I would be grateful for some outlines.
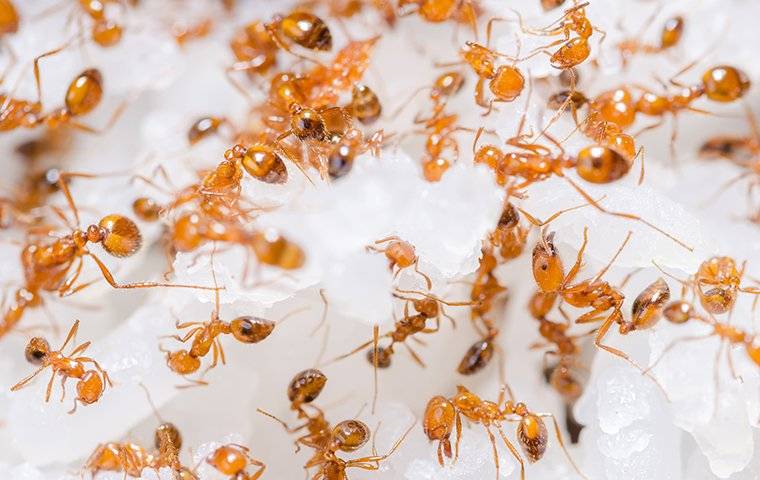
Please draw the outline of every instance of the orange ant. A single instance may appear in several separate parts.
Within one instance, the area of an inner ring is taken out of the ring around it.
[[[620,254],[632,236],[632,232],[628,232],[626,237],[609,262],[595,275],[590,279],[571,284],[581,269],[583,256],[588,240],[588,227],[584,228],[583,242],[578,252],[576,261],[567,274],[564,273],[564,268],[555,245],[553,234],[543,235],[533,251],[532,262],[533,276],[540,290],[548,294],[556,294],[546,299],[551,302],[558,297],[575,308],[592,308],[575,320],[575,324],[581,324],[602,321],[602,325],[596,331],[594,342],[596,347],[623,359],[642,372],[647,373],[624,352],[602,342],[613,324],[618,323],[620,334],[625,335],[632,331],[651,327],[657,320],[664,304],[669,298],[669,289],[663,280],[656,282],[642,292],[634,303],[632,319],[627,321],[623,316],[622,308],[625,297],[618,287],[614,287],[602,278]],[[551,303],[544,308],[551,308]]]
[[[498,147],[491,145],[476,147],[484,129],[478,129],[473,145],[476,162],[496,166],[497,178],[506,178],[512,176],[522,177],[524,181],[512,188],[518,190],[556,175],[566,181],[592,206],[602,213],[639,222],[655,230],[690,251],[694,249],[682,241],[638,215],[625,212],[615,212],[603,207],[563,171],[574,168],[579,177],[593,184],[606,184],[614,182],[627,174],[633,162],[623,153],[615,147],[600,145],[591,145],[582,149],[574,156],[566,154],[561,144],[552,138],[544,131],[542,135],[547,136],[560,151],[556,155],[545,145],[525,141],[525,135],[521,133],[524,126],[525,114],[519,124],[517,135],[506,143],[517,148],[517,152],[504,152]],[[641,173],[639,181],[643,180],[643,160]]]
[[[751,86],[751,82],[744,72],[732,66],[720,65],[708,69],[703,73],[700,83],[693,85],[685,85],[674,80],[679,76],[693,67],[697,62],[692,62],[672,77],[670,83],[676,86],[679,90],[675,93],[657,94],[644,87],[638,87],[643,93],[636,102],[636,112],[648,116],[658,117],[658,121],[640,130],[639,134],[659,127],[663,122],[666,115],[670,114],[674,121],[670,142],[671,156],[674,157],[675,140],[677,136],[676,119],[678,113],[684,110],[697,113],[709,114],[710,112],[691,106],[694,101],[704,96],[713,101],[721,103],[730,103],[743,97]]]
[[[570,404],[579,398],[582,392],[582,385],[573,373],[573,369],[577,363],[577,358],[580,353],[580,349],[577,343],[581,338],[592,335],[594,331],[578,335],[569,335],[567,331],[570,327],[569,323],[557,323],[546,318],[555,303],[557,292],[546,293],[538,290],[532,297],[529,303],[529,309],[531,316],[539,322],[539,333],[546,343],[535,343],[531,345],[531,349],[535,349],[553,345],[555,349],[544,352],[544,363],[549,355],[556,355],[560,360],[552,370],[548,380],[551,386],[562,396],[566,403]]]
[[[89,257],[95,262],[102,276],[112,288],[120,289],[166,287],[210,289],[202,286],[152,282],[117,283],[107,266],[93,253],[87,247],[88,243],[99,243],[108,254],[120,258],[127,257],[137,253],[142,243],[142,238],[138,227],[133,221],[123,215],[113,214],[104,216],[97,225],[93,224],[83,230],[79,226],[79,214],[68,186],[68,179],[73,177],[94,178],[95,175],[66,172],[61,172],[59,176],[58,184],[66,199],[77,226],[72,225],[61,210],[54,207],[54,211],[68,226],[70,233],[58,238],[51,243],[28,242],[21,251],[21,261],[25,279],[23,287],[16,290],[14,302],[5,312],[0,328],[0,337],[9,331],[19,322],[27,308],[34,308],[43,304],[41,292],[57,292],[60,297],[69,296],[91,285],[95,281],[76,285],[82,270],[84,257]]]
[[[667,19],[664,23],[659,38],[659,43],[656,45],[644,43],[640,39],[644,31],[640,31],[637,35],[619,42],[617,47],[621,54],[623,65],[626,66],[630,58],[637,54],[644,54],[646,55],[659,54],[676,46],[682,38],[685,22],[683,16],[677,15]],[[659,10],[658,8],[643,26],[642,30],[651,24]]]
[[[523,91],[525,84],[525,80],[521,71],[514,65],[515,59],[492,49],[490,45],[493,23],[502,19],[495,18],[490,20],[487,25],[487,38],[485,47],[475,42],[468,41],[461,52],[464,63],[467,63],[478,77],[478,82],[475,89],[475,100],[478,105],[486,109],[482,116],[488,116],[493,109],[493,104],[499,102],[510,102],[515,100]],[[486,102],[483,93],[486,80],[488,83],[488,88],[493,97],[490,101]],[[500,57],[511,60],[514,64],[496,66],[497,60]]]
[[[546,27],[539,29],[532,29],[524,26],[522,17],[519,12],[513,10],[517,16],[522,31],[528,34],[553,37],[560,35],[564,37],[536,49],[520,60],[524,60],[540,53],[547,54],[550,58],[550,64],[555,68],[564,70],[578,66],[586,60],[590,54],[589,40],[594,32],[600,33],[603,41],[606,36],[604,32],[592,24],[586,15],[585,9],[590,3],[585,1],[566,10],[561,18]],[[554,53],[549,50],[556,46],[560,46]],[[572,37],[573,32],[578,36]]]
[[[502,427],[503,422],[517,422],[516,436],[523,453],[530,463],[539,461],[545,453],[548,443],[548,432],[543,419],[550,418],[554,424],[557,439],[570,464],[581,477],[587,478],[579,469],[567,450],[556,418],[550,413],[537,413],[530,411],[523,402],[515,403],[511,390],[506,384],[501,388],[497,402],[483,400],[463,386],[459,385],[456,394],[448,399],[442,396],[435,396],[427,403],[423,423],[423,428],[430,441],[438,441],[438,460],[442,467],[444,463],[444,455],[450,459],[452,455],[450,436],[456,428],[454,462],[458,457],[462,426],[462,415],[471,422],[483,425],[491,442],[496,470],[496,476],[498,480],[500,468],[495,437],[491,429],[495,428],[511,453],[520,465],[521,479],[525,479],[525,463],[523,458],[506,435]],[[505,400],[505,393],[509,393],[509,400]]]
[[[709,313],[715,315],[723,314],[732,310],[740,292],[756,295],[760,294],[760,288],[742,286],[741,282],[746,266],[746,260],[738,269],[736,262],[733,258],[725,256],[714,256],[701,263],[696,273],[685,281],[663,271],[657,264],[653,262],[656,267],[667,276],[679,282],[685,290],[692,287],[698,297],[703,308]]]
[[[35,372],[11,387],[11,391],[17,391],[25,386],[49,366],[53,370],[46,389],[45,401],[49,402],[52,390],[53,382],[57,374],[61,374],[62,400],[65,396],[65,383],[68,378],[79,379],[76,386],[77,394],[73,408],[67,413],[72,414],[76,411],[78,403],[89,405],[98,401],[101,397],[106,386],[113,386],[108,374],[101,368],[97,361],[89,357],[81,356],[92,343],[88,341],[77,346],[67,356],[63,351],[76,334],[79,326],[79,320],[75,320],[62,346],[56,351],[52,351],[47,340],[40,337],[31,338],[25,349],[25,357],[31,364],[40,366]],[[95,369],[86,369],[85,364],[92,364]]]
[[[212,362],[206,369],[203,374],[216,367],[220,358],[223,365],[226,363],[224,350],[219,337],[223,335],[231,335],[241,343],[250,344],[258,343],[266,339],[273,331],[277,323],[262,318],[245,315],[236,318],[228,322],[220,319],[220,304],[219,291],[215,271],[213,267],[214,250],[211,254],[212,274],[215,296],[215,306],[210,319],[205,322],[176,322],[177,330],[191,328],[182,336],[176,334],[169,337],[183,343],[193,338],[190,349],[181,349],[173,352],[161,348],[162,352],[166,353],[167,364],[172,371],[184,376],[196,372],[200,367],[202,358],[212,351]],[[205,385],[206,381],[200,380],[191,380],[195,385]]]
[[[105,9],[109,3],[121,3],[113,0],[78,0],[83,13],[90,17],[93,23],[91,27],[91,37],[93,41],[102,47],[109,47],[118,43],[122,36],[123,31],[122,26],[105,17]]]
[[[14,98],[10,95],[0,95],[0,131],[14,130],[22,127],[27,128],[34,128],[42,124],[50,128],[55,128],[65,125],[89,133],[101,133],[108,130],[117,121],[127,103],[122,103],[113,113],[104,128],[98,129],[79,122],[78,118],[91,112],[100,104],[103,93],[103,80],[100,71],[96,69],[88,69],[83,71],[72,80],[65,96],[65,106],[47,113],[42,112],[42,97],[39,62],[42,58],[56,54],[63,50],[66,46],[45,53],[35,58],[34,63],[34,71],[37,93],[37,100],[33,102]]]
[[[372,53],[376,44],[380,37],[374,36],[365,40],[351,41],[337,52],[332,62],[328,66],[318,65],[304,76],[304,84],[309,92],[309,105],[313,107],[323,107],[335,104],[339,101],[340,93],[352,88],[352,99],[348,109],[352,114],[361,113],[355,117],[363,123],[370,123],[380,116],[381,108],[376,94],[367,86],[359,84],[370,63]]]
[[[146,393],[148,401],[160,423],[154,433],[154,441],[155,451],[151,453],[139,445],[132,443],[120,443],[114,442],[98,445],[86,462],[84,468],[94,476],[100,471],[124,471],[127,476],[139,477],[144,468],[153,468],[158,473],[159,468],[168,467],[172,469],[177,480],[198,480],[197,476],[189,469],[181,465],[179,455],[182,444],[182,437],[177,427],[173,424],[162,419],[154,405],[147,389],[144,385],[140,384]]]
[[[235,444],[228,444],[219,447],[215,450],[206,458],[206,462],[223,475],[229,475],[230,480],[255,480],[261,477],[266,467],[264,463],[259,460],[252,458],[249,454],[250,449],[244,446]],[[257,470],[251,474],[245,472],[249,465],[257,468]]]
[[[430,278],[418,269],[419,258],[416,254],[415,247],[410,243],[403,240],[396,236],[391,236],[376,241],[371,245],[366,248],[371,251],[384,253],[390,263],[391,270],[394,274],[395,279],[404,268],[413,267],[414,271],[424,279],[428,290],[432,289],[432,282]],[[385,244],[384,248],[379,246]]]
[[[394,297],[404,301],[404,313],[401,319],[395,319],[395,325],[394,330],[379,336],[376,327],[374,337],[351,351],[336,358],[332,361],[342,360],[354,354],[371,345],[374,347],[367,351],[367,360],[376,368],[386,368],[390,367],[395,344],[400,343],[404,344],[416,363],[424,368],[425,364],[416,352],[405,342],[409,338],[415,338],[414,334],[421,333],[428,334],[437,332],[440,328],[440,317],[445,316],[454,324],[454,320],[444,312],[444,306],[470,306],[473,302],[451,302],[428,293],[418,291],[397,289],[394,293]],[[388,337],[392,340],[387,347],[378,347],[378,339]],[[435,320],[434,326],[427,327],[427,319]],[[410,316],[409,307],[410,303],[417,313]],[[409,294],[418,295],[424,298],[407,297]]]
[[[741,329],[718,321],[709,312],[707,316],[697,313],[693,305],[683,300],[677,300],[664,307],[664,317],[673,324],[682,324],[692,320],[706,324],[712,327],[712,331],[707,334],[686,337],[675,340],[668,345],[659,356],[645,371],[651,370],[661,361],[663,357],[680,343],[688,341],[694,341],[717,337],[721,339],[718,358],[724,349],[728,344],[727,353],[728,362],[734,378],[738,378],[734,368],[730,346],[742,346],[749,357],[755,364],[760,365],[760,344],[757,340],[757,336]]]

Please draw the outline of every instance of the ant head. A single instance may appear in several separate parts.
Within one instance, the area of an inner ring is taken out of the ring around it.
[[[308,403],[317,398],[326,384],[327,378],[322,372],[316,369],[308,369],[298,373],[292,380],[288,388],[288,397],[291,402]]]
[[[35,337],[30,339],[25,349],[25,356],[27,361],[35,365],[43,365],[47,359],[50,352],[50,347],[48,341],[40,337]]]
[[[272,321],[257,317],[249,316],[241,316],[231,321],[230,326],[231,332],[236,339],[244,343],[256,343],[262,341],[270,335],[274,329],[276,324]]]
[[[369,439],[371,435],[369,427],[361,421],[355,420],[347,420],[339,423],[333,428],[332,434],[335,447],[340,450],[346,452],[354,451],[365,445]]]
[[[88,69],[79,74],[71,83],[66,94],[65,101],[66,110],[73,116],[85,115],[95,109],[100,103],[103,93],[103,82],[101,73],[96,69]]]
[[[93,225],[89,227],[87,233],[89,242],[100,242],[105,250],[110,254],[117,257],[127,257],[132,255],[138,251],[142,242],[141,234],[136,224],[130,219],[121,215],[115,214],[105,216],[101,219],[97,227]]]
[[[545,292],[553,292],[558,290],[561,286],[564,279],[564,268],[560,257],[554,243],[554,231],[545,236],[542,235],[541,241],[537,243],[532,252],[532,268],[534,279],[541,290]]]
[[[165,422],[157,426],[154,437],[155,447],[161,451],[168,449],[175,449],[179,451],[182,445],[182,437],[177,427],[173,424],[169,422]]]

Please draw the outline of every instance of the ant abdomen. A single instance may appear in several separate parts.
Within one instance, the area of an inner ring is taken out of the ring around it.
[[[241,316],[230,321],[230,330],[233,336],[238,340],[245,343],[257,343],[265,339],[271,334],[275,327],[275,323],[269,320],[257,317],[249,316]]]
[[[131,219],[117,214],[112,214],[106,216],[101,219],[98,225],[101,229],[102,235],[101,243],[104,249],[110,254],[117,257],[127,257],[132,255],[138,251],[142,243],[142,237],[138,227]]]
[[[493,342],[489,339],[484,339],[476,342],[468,349],[461,361],[457,369],[458,372],[463,375],[473,375],[486,367],[491,360],[494,354],[494,347]]]

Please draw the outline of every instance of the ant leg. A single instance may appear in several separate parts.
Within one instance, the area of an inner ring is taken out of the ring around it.
[[[53,56],[67,49],[75,40],[79,40],[80,36],[78,35],[65,42],[63,45],[54,49],[43,53],[35,57],[33,61],[33,71],[35,79],[35,83],[37,94],[37,104],[42,105],[42,92],[39,62],[44,58]]]
[[[616,252],[605,267],[600,270],[598,274],[595,276],[591,282],[592,284],[600,280],[612,265],[618,257],[630,239],[632,235],[632,231],[629,231],[624,240]]]
[[[526,211],[519,207],[517,208],[527,219],[533,225],[538,227],[542,227],[550,223],[562,214],[588,206],[588,202],[577,206],[576,206],[560,210],[552,215],[546,220],[542,221],[530,214]]]
[[[560,285],[560,290],[573,280],[580,270],[582,266],[584,252],[587,245],[588,239],[588,227],[584,227],[583,237],[583,241],[579,249],[577,254],[576,261],[565,278],[561,286]]]
[[[672,123],[670,139],[669,150],[671,159],[671,163],[676,161],[676,153],[675,144],[678,134],[678,130],[677,115],[673,114],[672,117]]]
[[[505,395],[508,395],[509,399],[513,402],[515,401],[515,396],[514,398],[513,392],[510,386],[505,382],[500,389],[498,397],[497,405],[503,403]]]
[[[379,327],[376,323],[373,327],[373,385],[374,393],[373,391],[372,413],[374,416],[378,393],[378,345],[379,331]]]
[[[587,480],[589,480],[587,476],[583,474],[571,456],[566,447],[561,432],[558,422],[556,418],[553,414],[549,413],[540,413],[536,415],[539,417],[546,417],[551,418],[554,425],[557,439],[567,459],[579,476]]]
[[[233,72],[244,71],[257,67],[259,65],[255,65],[253,60],[242,62],[237,62],[232,65],[225,68],[225,76],[229,83],[242,95],[246,98],[250,105],[254,105],[255,103],[254,99],[237,79],[233,76]]]
[[[664,117],[660,116],[657,122],[642,128],[634,134],[632,136],[637,138],[642,134],[648,131],[656,129],[660,127],[664,122]]]
[[[456,413],[455,420],[456,436],[455,445],[454,462],[456,462],[458,458],[462,431],[462,425],[461,414],[458,410]]]
[[[55,378],[56,370],[54,369],[52,370],[50,379],[47,385],[45,398],[45,402],[49,402],[52,390],[53,382]]]
[[[405,342],[403,342],[404,346],[406,347],[410,354],[417,364],[421,366],[422,368],[426,368],[426,365],[419,355]]]
[[[495,438],[489,427],[484,425],[484,427],[486,430],[490,441],[492,446],[492,451],[495,465],[496,473],[496,479],[499,480],[499,475],[500,469],[499,458],[495,440]]]
[[[346,358],[355,354],[362,350],[373,343],[373,339],[368,341],[360,345],[349,352],[345,354],[339,356],[335,358],[329,362],[327,363],[333,363]]]
[[[76,347],[69,355],[69,357],[75,357],[76,355],[84,353],[89,347],[91,344],[90,340]]]
[[[521,480],[525,480],[525,466],[524,461],[519,453],[515,447],[505,434],[501,425],[497,424],[496,423],[496,427],[502,439],[507,447],[510,451],[514,458],[519,462],[520,466],[520,470]]]
[[[693,341],[704,340],[712,337],[712,334],[708,334],[706,335],[698,335],[688,336],[677,339],[673,341],[667,346],[653,363],[644,370],[644,373],[647,373],[656,367],[656,366],[665,356],[668,353],[680,343]]]
[[[693,252],[694,248],[690,246],[671,234],[653,224],[647,220],[637,215],[629,213],[612,211],[605,208],[597,202],[574,181],[568,177],[564,176],[563,178],[570,183],[570,185],[594,207],[601,212],[610,215],[635,221],[639,222],[643,224],[665,236],[689,251]]]
[[[414,263],[413,266],[413,270],[418,274],[424,278],[428,291],[432,289],[432,282],[428,275],[419,270],[419,258],[417,258]]]
[[[382,455],[375,455],[369,456],[347,461],[345,466],[357,466],[357,463],[377,463],[381,461],[386,459],[395,453],[395,452],[411,431],[416,423],[416,420],[394,444],[391,448],[386,454]],[[363,466],[358,468],[364,468]],[[376,428],[375,432],[378,430]]]
[[[11,391],[17,391],[25,386],[47,367],[43,365],[30,375],[22,380],[12,387],[11,386]]]
[[[250,464],[259,467],[259,468],[254,474],[247,477],[251,480],[255,480],[259,479],[264,472],[266,468],[266,465],[262,462],[258,460],[249,457],[248,459]]]
[[[732,350],[730,344],[727,349],[727,359],[730,371],[734,380],[738,381],[743,384],[743,377],[737,373],[735,367],[732,355]]]
[[[107,133],[115,124],[123,114],[130,102],[130,100],[123,100],[114,110],[105,125],[99,128],[93,127],[73,120],[69,121],[69,125],[81,131],[92,134],[99,135]]]
[[[60,385],[61,383],[61,392],[60,403],[64,403],[63,402],[65,398],[65,385],[67,378],[67,377],[62,375]]]
[[[70,329],[64,342],[60,348],[61,349],[58,350],[63,351],[67,345],[75,336],[78,331],[79,324],[79,320],[75,320],[75,321]]]
[[[63,297],[69,296],[73,285],[78,279],[82,271],[83,262],[83,258],[81,256],[77,258],[77,265],[74,270],[74,273],[67,278],[58,290],[58,296]]]
[[[666,391],[662,385],[648,372],[630,358],[625,352],[605,344],[602,341],[608,332],[614,321],[614,311],[605,321],[599,329],[594,340],[595,346],[612,354],[621,358],[640,371],[654,381],[654,382],[661,391],[667,400],[670,401]]]
[[[94,260],[99,268],[104,278],[112,288],[121,289],[143,288],[162,287],[185,288],[204,290],[215,290],[215,287],[211,287],[194,285],[153,282],[138,282],[122,284],[117,283],[110,271],[102,261],[95,255],[90,252],[85,253]]]

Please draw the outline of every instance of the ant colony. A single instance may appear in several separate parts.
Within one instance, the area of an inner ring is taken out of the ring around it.
[[[759,479],[760,469],[760,74],[758,60],[760,1],[747,0],[0,0],[0,356],[0,478],[18,480],[267,480],[456,480]]]

